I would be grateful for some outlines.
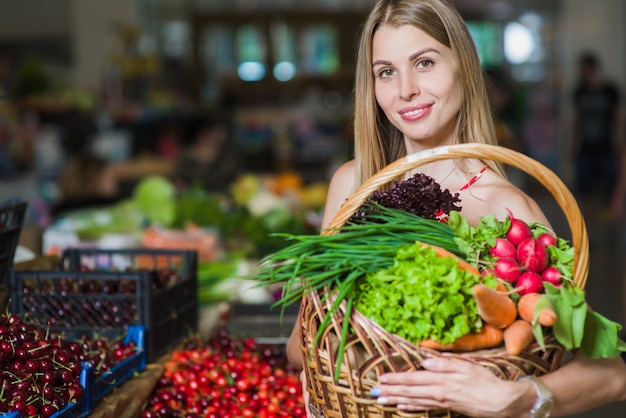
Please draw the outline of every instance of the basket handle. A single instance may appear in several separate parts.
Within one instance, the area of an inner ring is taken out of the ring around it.
[[[397,179],[399,175],[425,164],[440,160],[458,158],[472,158],[492,160],[517,168],[532,176],[537,180],[550,192],[565,214],[572,236],[572,244],[574,248],[574,257],[572,278],[576,286],[585,289],[589,268],[589,245],[587,232],[584,220],[574,196],[558,176],[546,166],[522,153],[501,146],[472,143],[465,143],[438,147],[407,155],[386,166],[366,181],[348,198],[327,228],[325,233],[330,233],[343,225],[366,200],[371,194],[379,189],[381,185],[389,183]]]

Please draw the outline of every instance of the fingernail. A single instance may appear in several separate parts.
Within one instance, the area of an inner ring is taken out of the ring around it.
[[[408,405],[404,404],[400,404],[396,405],[397,408],[402,410],[407,409],[408,409]]]
[[[435,362],[434,359],[425,359],[422,363],[423,367],[426,368],[432,368],[435,366]]]
[[[376,397],[380,396],[381,394],[381,390],[378,388],[372,388],[370,391],[370,395]]]
[[[377,399],[377,403],[380,404],[387,404],[389,400],[387,399],[389,398],[384,397],[380,397],[378,398]]]
[[[380,383],[387,383],[387,377],[383,375],[384,376],[380,376],[378,380],[379,380]]]

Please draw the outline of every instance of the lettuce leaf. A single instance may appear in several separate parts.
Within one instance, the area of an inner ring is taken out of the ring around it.
[[[444,343],[450,343],[469,332],[478,332],[482,325],[471,290],[477,282],[488,281],[495,288],[495,279],[477,275],[459,268],[459,258],[441,256],[431,247],[418,243],[399,248],[392,267],[368,274],[358,282],[355,307],[363,314],[377,323],[389,332],[393,333],[413,342],[431,339]]]

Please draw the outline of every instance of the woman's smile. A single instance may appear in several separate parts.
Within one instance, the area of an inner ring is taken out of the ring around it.
[[[432,108],[432,104],[428,104],[426,105],[421,105],[408,107],[403,109],[399,112],[402,118],[406,121],[411,122],[419,120],[426,117],[431,112]]]

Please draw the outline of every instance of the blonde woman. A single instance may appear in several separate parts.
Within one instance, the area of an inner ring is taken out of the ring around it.
[[[407,154],[444,145],[460,143],[497,143],[479,59],[466,25],[450,0],[381,0],[373,8],[364,26],[358,52],[355,92],[355,158],[341,166],[332,177],[322,224],[327,226],[345,201],[363,182],[392,161]],[[626,366],[620,358],[591,360],[576,352],[571,360],[557,371],[533,381],[503,381],[481,366],[441,358],[425,362],[423,371],[389,374],[381,376],[379,384],[372,392],[380,404],[392,404],[407,410],[451,409],[469,416],[492,417],[529,417],[566,416],[612,402],[626,399]],[[524,221],[548,224],[548,220],[534,201],[505,178],[500,167],[492,162],[465,159],[439,161],[420,167],[419,171],[431,176],[445,189],[452,191],[461,190],[478,173],[484,174],[461,194],[462,214],[475,225],[483,215],[493,214],[504,220],[508,209]],[[296,324],[287,348],[290,362],[302,368],[302,355],[300,349],[300,324]]]

